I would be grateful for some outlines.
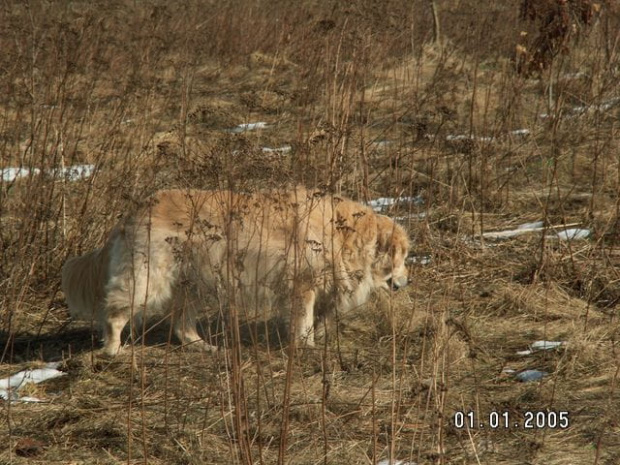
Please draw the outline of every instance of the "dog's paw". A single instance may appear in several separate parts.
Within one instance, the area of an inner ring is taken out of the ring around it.
[[[195,351],[200,351],[208,353],[213,353],[218,351],[218,346],[212,345],[201,339],[196,341],[188,342],[183,344],[183,349],[187,349]]]

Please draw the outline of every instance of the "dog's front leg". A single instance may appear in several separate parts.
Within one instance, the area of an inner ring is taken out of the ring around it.
[[[309,290],[302,293],[300,302],[301,310],[297,324],[297,341],[309,347],[314,347],[315,343],[314,336],[314,307],[316,299],[316,294],[314,290]]]
[[[196,329],[197,324],[196,313],[194,309],[186,308],[173,311],[173,325],[175,334],[179,340],[183,345],[187,345],[191,348],[202,350],[206,352],[212,352],[217,351],[217,347],[210,344],[201,338]]]

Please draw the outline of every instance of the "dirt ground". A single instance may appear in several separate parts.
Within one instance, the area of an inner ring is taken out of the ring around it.
[[[620,68],[619,51],[620,9],[611,1],[538,2],[548,9],[534,11],[530,1],[481,5],[473,0],[312,2],[256,1],[34,1],[4,3],[0,13],[0,378],[55,362],[65,375],[9,392],[14,400],[0,400],[0,463],[299,464],[620,464],[620,322],[620,146]],[[222,349],[213,355],[178,346],[165,320],[112,360],[101,355],[99,335],[88,322],[71,321],[60,288],[60,269],[67,258],[99,247],[120,216],[161,187],[228,188],[244,191],[292,184],[318,187],[366,202],[388,199],[381,211],[405,225],[412,240],[411,285],[398,293],[375,295],[367,306],[344,316],[317,348],[292,350],[279,342],[279,324],[242,322],[240,346],[231,345],[226,319],[207,309],[200,327]]]

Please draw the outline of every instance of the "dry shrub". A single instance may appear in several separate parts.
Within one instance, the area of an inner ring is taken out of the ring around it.
[[[42,443],[35,460],[80,463],[375,463],[386,457],[420,463],[562,463],[568,455],[574,463],[616,463],[620,452],[616,438],[618,308],[618,99],[617,8],[607,1],[587,34],[560,55],[557,44],[533,57],[532,66],[552,63],[537,79],[516,74],[512,60],[521,29],[516,5],[481,6],[478,2],[342,2],[186,1],[182,6],[159,1],[42,2],[37,0],[2,8],[0,40],[0,168],[19,167],[34,173],[16,180],[0,180],[0,334],[3,376],[31,366],[32,360],[63,360],[67,376],[23,391],[51,402],[43,404],[5,403],[0,422],[10,438],[0,449],[1,462],[21,464],[19,441],[29,437]],[[155,190],[166,187],[231,188],[246,191],[295,183],[323,187],[365,201],[387,196],[416,198],[383,211],[407,225],[417,259],[429,256],[430,263],[411,263],[412,285],[403,294],[377,295],[365,308],[337,317],[317,348],[294,350],[281,343],[281,327],[242,321],[240,343],[233,346],[227,318],[205,313],[201,328],[224,350],[211,356],[176,346],[165,320],[112,361],[101,357],[89,323],[70,323],[59,287],[60,268],[67,257],[99,247],[113,225]],[[483,416],[494,410],[522,416],[526,410],[570,411],[570,430],[456,429],[453,414],[471,409]],[[480,233],[510,229],[539,220],[549,229],[502,241],[480,240]],[[592,229],[586,241],[562,242],[545,236],[566,225]],[[52,171],[77,164],[93,164],[93,175],[73,182]],[[537,339],[567,341],[559,350],[516,355]],[[550,374],[540,382],[519,383],[506,370],[540,369]],[[230,131],[242,123],[268,122],[266,129],[242,132]],[[441,36],[432,44],[432,3],[441,25]]]

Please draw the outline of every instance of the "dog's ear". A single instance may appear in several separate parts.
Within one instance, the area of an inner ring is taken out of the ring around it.
[[[370,246],[375,243],[378,229],[376,215],[371,211],[367,209],[361,209],[352,213],[353,221],[355,230],[361,245],[364,246]]]
[[[385,253],[389,252],[392,248],[394,244],[394,235],[398,226],[393,220],[386,216],[377,214],[376,216],[377,220],[377,250],[381,252]]]
[[[352,201],[344,200],[340,200],[335,207],[334,227],[342,235],[345,244],[356,250],[361,250],[375,244],[377,231],[376,216],[371,210]]]
[[[377,252],[382,253],[388,253],[392,254],[399,252],[406,256],[410,248],[410,243],[407,233],[403,227],[387,216],[381,215],[377,215]]]

